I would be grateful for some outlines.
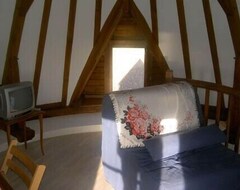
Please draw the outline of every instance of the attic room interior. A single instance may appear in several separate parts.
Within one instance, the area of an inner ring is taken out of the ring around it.
[[[28,148],[24,150],[31,155],[38,161],[46,162],[49,152],[53,153],[56,148],[48,143],[52,138],[64,138],[69,135],[76,134],[81,134],[84,141],[72,138],[73,142],[64,142],[70,145],[82,143],[88,148],[92,146],[93,142],[98,142],[97,148],[101,177],[97,177],[99,170],[91,173],[83,172],[86,176],[94,173],[92,183],[98,181],[100,186],[92,184],[84,189],[146,189],[145,185],[150,181],[137,182],[127,186],[128,180],[121,176],[114,179],[110,176],[115,176],[109,168],[124,164],[112,161],[115,150],[104,149],[103,145],[112,142],[107,137],[111,131],[104,129],[103,124],[110,125],[104,116],[109,117],[108,94],[118,97],[126,92],[136,93],[136,97],[142,97],[139,93],[160,87],[161,93],[157,96],[161,97],[164,93],[176,90],[173,86],[177,85],[177,95],[179,88],[188,89],[190,84],[192,90],[183,94],[194,93],[197,100],[195,104],[200,126],[208,126],[212,124],[218,126],[226,137],[225,148],[234,152],[234,156],[239,155],[240,149],[240,44],[240,21],[239,16],[240,4],[239,0],[96,0],[0,0],[0,80],[0,157],[2,161],[11,138],[17,138],[20,144],[26,140],[26,127],[33,134],[27,134]],[[33,94],[32,103],[37,112],[34,116],[9,127],[3,127],[15,119],[1,115],[5,112],[3,107],[6,96],[1,96],[8,85],[21,83],[25,81],[30,81]],[[46,170],[38,189],[63,189],[53,182],[50,187],[49,176],[54,177],[53,172],[49,171],[51,167],[46,163]],[[144,102],[154,101],[155,94],[143,96]],[[86,139],[92,139],[95,132],[98,138],[86,145]],[[117,115],[116,106],[112,98],[113,113]],[[77,184],[73,189],[79,189],[79,184],[67,179],[68,183]],[[237,156],[236,167],[240,168],[240,160]],[[173,189],[189,189],[183,185]],[[140,148],[149,137],[144,137]],[[119,156],[126,154],[116,150]],[[138,133],[132,129],[130,135]],[[143,136],[137,136],[137,140],[142,140]],[[109,162],[107,153],[112,154]],[[60,161],[68,159],[65,155]],[[40,151],[38,140],[42,146]],[[16,129],[22,129],[19,134]],[[127,125],[124,129],[132,128]],[[157,190],[161,184],[153,189]],[[7,133],[12,133],[10,138]],[[240,179],[239,173],[236,178]],[[146,106],[141,107],[145,110]]]

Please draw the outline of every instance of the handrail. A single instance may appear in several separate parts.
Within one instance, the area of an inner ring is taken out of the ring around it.
[[[178,81],[183,80],[188,82],[194,86],[194,87],[207,89],[210,90],[220,92],[226,94],[230,94],[240,98],[240,90],[235,89],[235,88],[211,82],[203,81],[191,79],[177,78],[173,78],[173,81]]]
[[[222,110],[222,105],[223,95],[227,95],[228,96],[227,115],[227,119],[223,121],[227,122],[226,123],[226,133],[227,139],[225,144],[227,148],[228,146],[230,134],[231,116],[232,112],[233,101],[233,98],[240,98],[240,90],[227,86],[211,82],[197,80],[189,79],[177,78],[173,78],[172,81],[179,81],[183,80],[188,82],[192,85],[197,88],[205,89],[205,94],[204,101],[205,99],[203,112],[205,123],[206,125],[209,119],[209,107],[210,107],[209,103],[210,95],[211,95],[210,91],[215,91],[217,94],[215,117],[215,124],[219,124],[221,118],[220,117]],[[240,128],[239,126],[235,139],[235,146],[234,148],[235,152],[238,152],[239,148],[240,132]]]

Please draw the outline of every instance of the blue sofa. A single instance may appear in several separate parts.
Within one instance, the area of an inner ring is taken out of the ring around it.
[[[105,95],[103,100],[102,115],[102,160],[105,178],[112,186],[116,190],[194,190],[224,190],[228,189],[235,190],[240,190],[240,156],[223,145],[227,139],[218,126],[214,125],[204,126],[201,109],[197,95],[194,90],[196,98],[196,105],[199,122],[199,126],[189,130],[176,131],[171,133],[152,136],[143,140],[143,146],[121,148],[119,137],[119,133],[116,121],[116,111],[113,105],[113,101],[110,94]],[[143,88],[142,91],[147,88]],[[164,98],[160,96],[158,98]]]

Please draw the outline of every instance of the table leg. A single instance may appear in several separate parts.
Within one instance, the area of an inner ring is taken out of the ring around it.
[[[40,142],[42,154],[44,155],[43,142],[43,116],[41,113],[39,116],[40,131]]]
[[[26,135],[27,137],[26,128],[26,122],[24,122],[19,125],[22,125],[24,132],[24,141],[25,149],[27,149],[27,144]]]
[[[7,136],[8,145],[10,145],[11,137],[10,138],[11,130],[10,125],[6,125],[6,130],[7,134],[6,132]]]

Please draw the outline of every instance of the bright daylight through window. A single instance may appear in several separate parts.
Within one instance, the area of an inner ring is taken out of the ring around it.
[[[144,65],[145,49],[143,48],[113,48],[112,51],[112,90],[116,91],[117,90],[123,90],[139,88],[144,87]]]

